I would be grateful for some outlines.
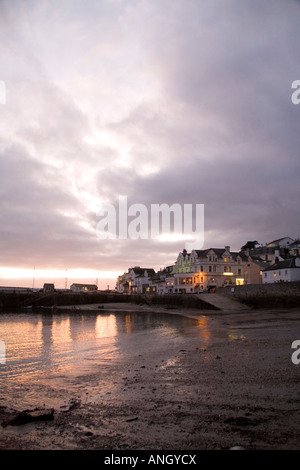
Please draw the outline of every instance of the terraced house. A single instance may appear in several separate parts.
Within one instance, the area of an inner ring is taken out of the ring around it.
[[[136,266],[128,269],[130,270],[117,278],[117,282],[116,289],[118,293],[132,294],[151,293],[152,291],[151,279],[155,274],[154,269],[150,268],[143,268]]]
[[[289,237],[285,237],[264,245],[259,245],[257,241],[248,241],[239,252],[230,251],[230,245],[223,248],[210,248],[188,252],[185,249],[179,253],[174,264],[155,273],[154,269],[136,267],[132,268],[118,278],[116,290],[121,293],[192,294],[210,291],[220,287],[248,284],[259,284],[269,282],[285,281],[290,282],[298,279],[300,246],[300,239],[294,240]],[[286,263],[293,258],[299,259],[294,266],[285,264],[277,266],[279,262]]]
[[[177,259],[173,268],[174,282],[174,293],[198,293],[219,287],[242,284],[244,283],[244,267],[248,259],[243,253],[231,252],[228,245],[224,249],[216,248],[211,248],[203,250],[193,250],[190,254],[184,250],[179,254]]]

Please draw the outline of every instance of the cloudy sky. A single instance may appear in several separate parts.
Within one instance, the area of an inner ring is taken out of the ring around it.
[[[299,237],[300,106],[292,103],[292,82],[300,78],[300,2],[294,0],[78,0],[0,0],[0,79],[6,88],[0,106],[0,285],[32,283],[32,274],[55,281],[57,287],[63,287],[68,275],[68,284],[76,278],[99,279],[99,287],[114,286],[114,277],[135,265],[157,269],[173,263],[186,242],[179,237],[154,239],[99,240],[96,229],[102,204],[109,203],[116,206],[120,196],[127,196],[129,205],[141,203],[148,208],[153,204],[205,204],[204,248],[229,246],[236,251],[249,240],[265,243],[283,236]]]

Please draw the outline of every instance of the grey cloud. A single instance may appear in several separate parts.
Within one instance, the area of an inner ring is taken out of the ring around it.
[[[168,265],[183,247],[181,242],[164,243],[151,240],[98,240],[94,230],[98,219],[95,213],[96,204],[104,197],[117,204],[119,194],[128,195],[128,204],[143,203],[148,207],[153,203],[205,203],[205,246],[230,244],[236,250],[250,238],[263,242],[282,236],[299,236],[299,188],[300,108],[291,103],[291,82],[299,78],[298,57],[300,7],[297,2],[271,1],[237,2],[164,0],[160,2],[91,2],[88,9],[82,1],[53,2],[50,12],[48,3],[22,2],[2,2],[6,20],[2,23],[6,36],[0,48],[4,66],[3,79],[7,81],[9,101],[3,111],[3,125],[0,130],[1,200],[1,262],[7,265],[32,265],[32,259],[62,267],[72,266],[122,270],[133,264]]]

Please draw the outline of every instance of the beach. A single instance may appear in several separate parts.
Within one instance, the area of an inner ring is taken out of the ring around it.
[[[266,449],[300,449],[300,366],[292,362],[292,342],[300,338],[299,309],[255,310],[239,313],[185,309],[170,309],[119,303],[105,305],[105,311],[121,310],[157,313],[161,311],[196,319],[201,327],[198,332],[203,336],[187,336],[181,339],[180,349],[166,339],[161,348],[149,354],[144,344],[112,366],[77,377],[80,394],[68,397],[68,406],[54,408],[51,418],[15,424],[12,419],[17,416],[17,410],[0,407],[0,449],[135,450],[221,450],[239,446],[247,450]],[[71,310],[97,310],[101,313],[103,305],[67,307]],[[100,375],[102,383],[114,383],[111,390],[107,387],[97,392],[97,399],[94,399]],[[212,334],[215,341],[209,341]]]

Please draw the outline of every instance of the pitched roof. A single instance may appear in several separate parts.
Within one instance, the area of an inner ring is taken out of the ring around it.
[[[133,270],[136,275],[144,275],[145,271],[147,271],[148,275],[153,275],[155,274],[155,270],[151,268],[147,268],[133,267],[134,268],[130,268],[130,270]]]
[[[296,257],[295,257],[280,261],[277,263],[268,267],[263,271],[272,271],[281,269],[296,268],[300,268],[300,263],[295,261],[298,260],[300,261],[300,259]]]
[[[193,250],[196,252],[198,257],[206,256],[210,251],[213,251],[219,258],[223,258],[222,257],[227,250],[227,248],[212,248],[214,247],[203,250]],[[234,257],[240,256],[242,258],[244,255],[240,252],[235,252],[229,251],[230,255]]]
[[[97,287],[97,285],[93,284],[87,284],[77,283],[73,283],[72,286],[83,287],[88,287],[86,286],[93,287]]]
[[[281,241],[287,238],[292,239],[290,240],[294,240],[292,238],[287,236],[288,237],[283,237],[272,241],[267,244],[270,245]]]

